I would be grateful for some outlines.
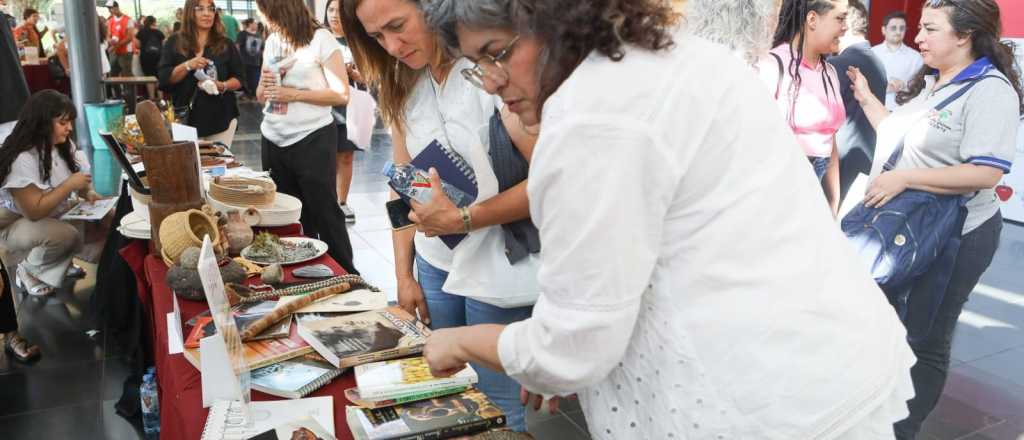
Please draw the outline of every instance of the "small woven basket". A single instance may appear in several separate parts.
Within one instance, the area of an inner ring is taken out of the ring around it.
[[[273,205],[276,193],[276,185],[271,181],[266,180],[240,177],[217,177],[210,184],[209,195],[218,201],[229,205],[247,207],[245,206],[268,207]]]
[[[171,264],[175,263],[183,251],[190,247],[201,247],[204,235],[209,235],[212,243],[217,244],[220,239],[220,233],[215,220],[200,210],[191,209],[189,210],[175,213],[165,218],[161,224],[159,233],[163,256],[166,263],[169,259]]]

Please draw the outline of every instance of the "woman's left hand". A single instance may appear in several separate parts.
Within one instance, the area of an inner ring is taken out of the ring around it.
[[[423,355],[431,370],[432,375],[439,378],[452,376],[466,367],[468,361],[465,357],[460,344],[463,328],[435,329],[428,338],[423,351]]]
[[[459,208],[447,197],[442,188],[441,180],[435,169],[431,168],[429,172],[432,191],[432,201],[427,204],[421,204],[413,199],[412,204],[413,212],[409,214],[409,219],[416,223],[419,231],[430,237],[466,232]]]
[[[902,170],[895,170],[882,173],[870,183],[864,198],[864,203],[866,207],[873,208],[880,208],[907,189],[909,184],[905,174]]]
[[[299,90],[294,88],[279,86],[271,86],[266,88],[264,94],[268,100],[271,100],[276,102],[285,103],[295,102],[299,100]]]

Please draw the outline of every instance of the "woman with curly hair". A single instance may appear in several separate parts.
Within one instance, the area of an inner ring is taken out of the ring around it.
[[[816,186],[823,189],[827,202],[835,216],[839,212],[839,164],[836,134],[845,122],[846,115],[837,72],[826,60],[828,55],[839,52],[839,39],[846,31],[847,0],[784,0],[779,13],[779,20],[772,42],[771,56],[763,58],[758,65],[762,80],[770,87],[781,110],[821,184]]]
[[[516,102],[503,103],[480,88],[477,78],[462,74],[474,65],[467,60],[452,57],[424,19],[420,0],[345,0],[342,9],[343,26],[358,68],[371,87],[378,87],[381,115],[392,128],[395,163],[408,163],[436,140],[451,154],[463,158],[475,177],[478,188],[477,200],[468,207],[457,207],[438,190],[434,202],[424,205],[414,204],[413,218],[419,228],[393,232],[399,305],[435,329],[487,323],[506,324],[528,318],[539,290],[536,283],[537,251],[510,252],[513,244],[502,225],[528,220],[527,181],[499,180],[496,160],[492,163],[497,147],[491,135],[499,126],[509,133],[513,145],[502,144],[502,150],[521,157],[523,168],[528,166],[536,134],[515,117]],[[524,408],[519,404],[520,386],[508,376],[480,367],[478,388],[506,412],[509,427],[521,432],[526,429]],[[438,235],[469,234],[456,246],[450,249]],[[529,224],[535,238],[537,230]]]
[[[263,168],[269,171],[279,191],[299,198],[302,202],[301,222],[305,234],[323,240],[328,246],[330,255],[349,273],[358,274],[353,262],[353,251],[347,230],[345,217],[337,202],[335,153],[337,149],[338,133],[332,113],[332,106],[347,104],[349,96],[348,79],[341,49],[331,32],[320,25],[302,0],[256,0],[257,7],[270,32],[264,43],[262,74],[255,96],[265,104],[261,126],[262,140],[261,152]]]
[[[544,251],[538,276],[542,293],[530,319],[508,325],[483,325],[434,331],[423,352],[435,374],[448,375],[472,361],[505,372],[536,394],[578,393],[593,438],[891,439],[893,422],[907,415],[905,402],[913,392],[907,368],[913,361],[902,325],[828,213],[792,135],[752,70],[722,47],[682,34],[667,3],[660,0],[434,0],[425,8],[429,21],[476,66],[464,72],[512,105],[525,123],[542,123],[528,186],[531,212],[540,229]],[[608,87],[609,78],[629,78],[629,87]]]
[[[849,69],[855,96],[878,133],[878,149],[888,153],[876,154],[876,163],[864,200],[865,205],[881,207],[908,189],[948,195],[962,195],[969,199],[966,204],[967,213],[958,254],[947,286],[943,290],[933,287],[931,271],[911,285],[910,297],[931,299],[911,301],[908,306],[908,325],[918,328],[919,317],[931,316],[930,310],[938,310],[925,333],[909,341],[918,359],[911,371],[917,396],[909,402],[910,416],[896,425],[897,438],[913,439],[941,396],[949,368],[953,335],[964,305],[993,258],[1000,239],[1002,219],[994,188],[1009,171],[1016,152],[1017,130],[1022,109],[1022,92],[1012,46],[1001,42],[1000,8],[994,0],[928,0],[922,11],[920,32],[915,38],[926,65],[896,98],[901,108],[890,114],[883,101],[872,95],[865,77],[855,68]],[[901,139],[904,146],[891,171],[881,172],[880,163],[890,158],[890,153]],[[963,94],[938,112],[936,106],[963,90]]]

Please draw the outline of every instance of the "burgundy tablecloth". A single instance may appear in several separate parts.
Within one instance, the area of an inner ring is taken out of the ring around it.
[[[155,342],[156,352],[154,356],[160,396],[161,440],[174,440],[178,439],[195,440],[200,439],[208,411],[202,407],[201,375],[182,354],[168,355],[167,314],[173,311],[172,292],[164,281],[168,268],[160,258],[152,255],[146,255],[140,271],[136,271],[141,301],[151,313],[150,322],[154,323],[151,336]],[[335,429],[338,439],[352,439],[345,418],[344,407],[349,403],[344,396],[344,389],[355,386],[354,375],[349,371],[310,396],[334,396]],[[207,309],[206,303],[179,299],[183,329],[187,333],[184,322]],[[123,249],[122,253],[134,271],[137,267],[139,250],[145,250],[145,242],[140,241]],[[325,255],[309,264],[321,263],[328,265],[339,275],[345,271],[329,256]],[[252,400],[281,400],[277,397],[253,391]],[[285,282],[296,282],[289,267],[285,267]]]
[[[64,80],[55,80],[51,75],[48,64],[39,64],[35,65],[22,65],[22,69],[31,94],[46,89],[53,89],[65,94],[70,94],[70,85],[68,81]]]

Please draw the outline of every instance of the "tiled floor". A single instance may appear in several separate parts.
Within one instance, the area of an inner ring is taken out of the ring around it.
[[[103,331],[94,339],[87,336],[86,308],[93,293],[91,277],[63,290],[55,297],[42,301],[17,295],[19,314],[25,335],[42,346],[44,359],[30,367],[11,362],[0,352],[0,440],[29,438],[52,439],[139,439],[138,428],[113,412],[129,367]],[[954,349],[954,365],[942,400],[928,421],[920,439],[1024,440],[1024,276],[1024,227],[1006,224],[997,257],[969,301],[959,323]],[[349,228],[356,257],[356,264],[368,280],[384,289],[395,300],[391,235],[383,206],[387,196],[380,170],[390,156],[390,142],[385,132],[376,133],[372,150],[356,155],[355,176],[348,202],[357,213],[357,223]],[[576,402],[567,400],[557,414],[529,413],[529,430],[539,439],[571,440],[588,439],[585,420]],[[245,103],[234,150],[245,163],[259,169],[258,108]]]

